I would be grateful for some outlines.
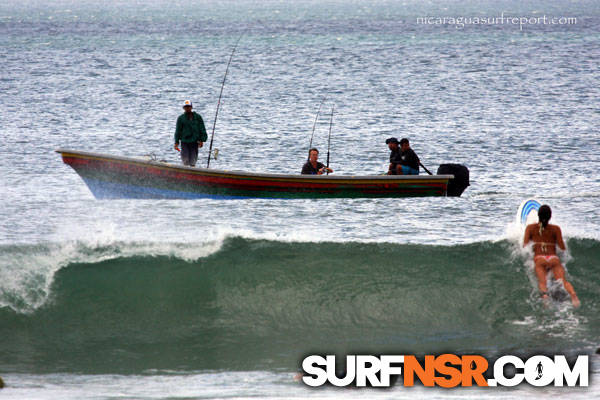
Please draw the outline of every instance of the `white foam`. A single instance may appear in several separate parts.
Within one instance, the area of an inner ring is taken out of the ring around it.
[[[523,385],[508,390],[475,387],[452,390],[437,387],[429,388],[418,385],[408,389],[399,384],[387,390],[365,389],[361,390],[343,389],[325,386],[318,389],[311,388],[299,382],[294,382],[292,372],[242,371],[240,372],[212,372],[184,374],[180,373],[163,373],[147,375],[97,375],[51,374],[38,375],[26,374],[9,374],[4,376],[7,386],[2,392],[2,399],[58,399],[140,398],[149,399],[183,398],[246,399],[267,398],[275,400],[292,398],[297,399],[362,399],[366,398],[381,399],[404,398],[410,389],[410,397],[416,399],[483,399],[504,400],[510,398],[533,398],[544,397],[578,399],[597,398],[599,393],[598,385],[565,392],[564,388],[549,387],[544,389]],[[591,381],[598,378],[598,370],[596,358],[591,358]]]

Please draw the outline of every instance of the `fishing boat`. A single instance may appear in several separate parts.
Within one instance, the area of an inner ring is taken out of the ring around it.
[[[74,150],[58,149],[64,163],[72,167],[80,176],[97,199],[119,199],[126,198],[149,199],[186,199],[207,198],[230,199],[253,198],[293,199],[306,198],[366,198],[444,196],[459,196],[468,184],[468,171],[466,185],[461,181],[461,189],[457,190],[455,176],[451,174],[425,175],[385,175],[363,176],[265,174],[191,167],[159,161],[149,157],[139,158],[117,156]]]

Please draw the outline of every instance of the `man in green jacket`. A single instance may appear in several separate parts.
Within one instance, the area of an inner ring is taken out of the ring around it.
[[[207,135],[204,123],[202,117],[197,113],[192,111],[193,106],[191,100],[186,100],[183,105],[184,113],[177,118],[176,129],[174,137],[175,142],[174,149],[180,151],[182,161],[184,165],[194,167],[198,158],[198,148],[203,146],[207,139]],[[178,147],[181,140],[181,151]]]

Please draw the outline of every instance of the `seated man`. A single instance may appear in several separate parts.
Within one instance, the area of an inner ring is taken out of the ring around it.
[[[311,148],[309,151],[309,159],[304,165],[302,169],[301,174],[321,175],[326,172],[332,173],[334,171],[323,164],[317,161],[319,152],[316,148]]]
[[[547,205],[542,205],[538,211],[539,223],[530,224],[526,228],[524,236],[523,246],[526,246],[531,240],[533,244],[535,271],[538,281],[538,286],[543,300],[548,299],[548,294],[546,282],[546,277],[549,272],[552,272],[555,279],[563,282],[564,287],[571,297],[573,306],[578,307],[580,303],[572,285],[565,279],[565,271],[556,253],[556,245],[563,251],[566,249],[562,236],[560,227],[556,225],[548,224],[551,217],[551,208]]]
[[[419,167],[420,161],[417,155],[410,147],[408,139],[404,138],[399,141],[394,137],[386,139],[386,143],[391,151],[390,156],[390,163],[387,175],[419,175]]]

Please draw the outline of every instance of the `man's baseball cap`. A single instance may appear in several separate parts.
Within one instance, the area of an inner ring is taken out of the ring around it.
[[[184,107],[188,106],[193,107],[191,100],[185,100],[183,106]]]
[[[387,144],[392,143],[397,143],[395,144],[399,143],[397,139],[398,138],[392,137],[387,139],[386,139],[385,143]]]

